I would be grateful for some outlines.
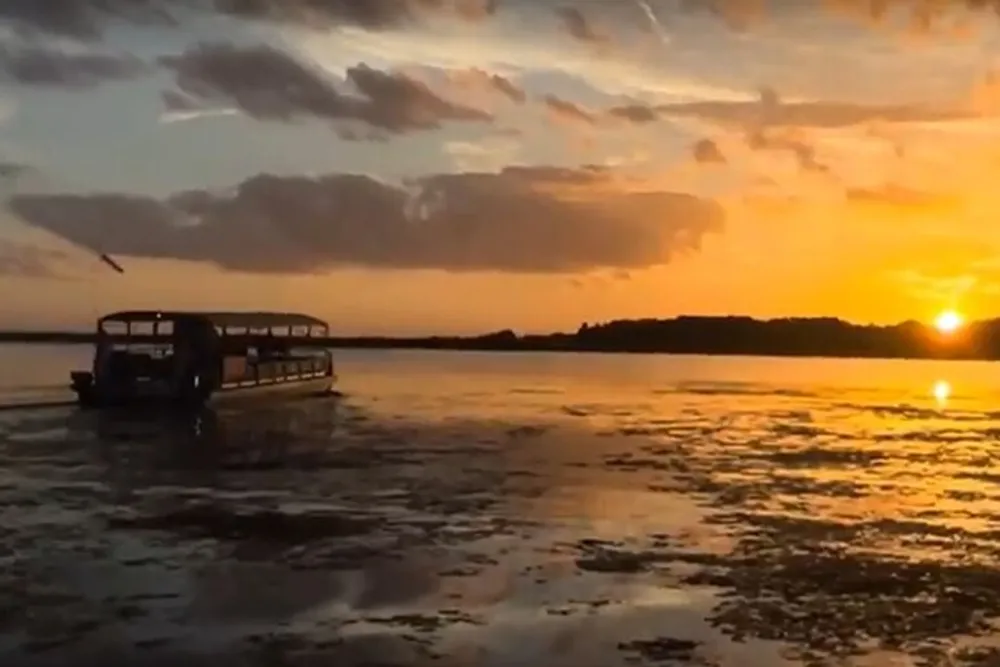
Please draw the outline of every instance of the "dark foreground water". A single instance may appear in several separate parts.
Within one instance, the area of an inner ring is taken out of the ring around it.
[[[997,619],[1000,613],[1000,366],[963,363],[573,355],[510,355],[396,352],[341,352],[342,397],[213,413],[186,422],[78,413],[70,409],[0,411],[0,665],[284,665],[517,666],[680,665],[749,667],[779,665],[1000,665]],[[70,365],[86,363],[87,349],[0,346],[0,402],[57,397]]]

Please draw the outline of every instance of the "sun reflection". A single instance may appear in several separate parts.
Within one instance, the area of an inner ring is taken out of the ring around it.
[[[952,392],[951,384],[945,380],[939,380],[934,383],[932,390],[932,394],[939,406],[944,406],[947,402]]]

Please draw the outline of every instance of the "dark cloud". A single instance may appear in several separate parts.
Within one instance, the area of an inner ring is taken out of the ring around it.
[[[766,130],[759,130],[747,134],[747,145],[754,151],[786,151],[791,152],[802,170],[817,173],[826,173],[830,171],[828,166],[818,161],[815,148],[803,139],[787,132],[781,133],[776,133]]]
[[[705,138],[696,142],[692,148],[692,153],[696,161],[700,163],[715,164],[724,164],[728,162],[718,145],[710,139]]]
[[[833,9],[883,26],[894,16],[907,18],[905,28],[911,31],[925,34],[931,32],[938,26],[950,26],[955,18],[955,10],[965,9],[978,13],[980,18],[996,17],[1000,12],[1000,0],[956,0],[952,2],[940,2],[936,0],[896,0],[891,2],[886,0],[839,0],[835,3],[830,3]]]
[[[617,119],[624,120],[639,124],[654,122],[660,119],[660,113],[656,108],[642,104],[630,104],[613,107],[607,112],[610,117]]]
[[[585,14],[577,7],[567,5],[556,9],[556,13],[562,21],[570,35],[578,40],[592,44],[599,45],[607,44],[610,41],[608,36],[597,31],[593,26]]]
[[[492,122],[492,116],[484,111],[446,100],[424,83],[400,73],[383,72],[363,64],[347,69],[347,83],[361,94],[347,93],[322,73],[307,66],[286,53],[268,46],[242,47],[226,44],[202,44],[180,55],[161,58],[162,64],[175,72],[178,87],[189,97],[232,106],[257,119],[288,121],[309,117],[335,121],[360,121],[380,129],[395,133],[438,128],[445,121]]]
[[[625,121],[641,124],[672,117],[692,117],[732,129],[753,133],[769,128],[804,128],[828,129],[861,125],[958,120],[978,117],[973,112],[953,109],[938,109],[915,106],[871,105],[831,101],[785,102],[773,88],[763,87],[757,100],[735,101],[703,101],[653,105],[637,102],[612,107],[600,112],[583,112],[595,121],[599,119]],[[572,102],[556,100],[560,110],[572,107],[583,111]],[[547,97],[543,102],[552,107]]]
[[[0,21],[24,31],[43,32],[94,40],[100,37],[106,24],[113,20],[173,26],[183,16],[193,11],[221,14],[251,20],[293,23],[317,26],[350,24],[374,30],[398,27],[414,23],[433,15],[451,16],[464,20],[477,21],[496,13],[496,0],[3,0],[0,4]]]
[[[23,29],[31,29],[78,37],[96,37],[100,32],[101,18],[90,0],[69,0],[59,3],[34,0],[9,0],[0,4],[0,22]]]
[[[498,0],[214,0],[214,8],[221,13],[251,19],[290,22],[315,25],[331,24],[351,24],[370,29],[385,29],[413,23],[431,15],[446,15],[466,20],[477,21],[495,14]]]
[[[4,239],[0,239],[0,276],[6,276],[40,278],[55,278],[62,277],[57,268],[68,259],[67,253],[56,250],[41,248],[37,246]]]
[[[174,23],[170,11],[172,7],[191,4],[191,0],[3,0],[0,4],[0,23],[5,23],[23,31],[49,33],[83,39],[95,39],[101,36],[105,24],[111,20],[126,20],[134,22]]]
[[[734,30],[743,32],[768,15],[768,11],[781,11],[780,5],[790,3],[770,0],[681,0],[680,6],[682,10],[690,12],[706,12],[715,16],[721,20]],[[795,0],[798,9],[804,5],[800,0]]]
[[[22,30],[41,31],[83,38],[99,38],[106,23],[112,20],[148,23],[173,24],[193,11],[220,14],[249,20],[291,23],[320,27],[349,24],[371,30],[394,29],[421,22],[429,17],[451,17],[466,21],[480,21],[497,13],[500,6],[509,11],[531,11],[540,6],[548,8],[558,3],[549,2],[506,0],[3,0],[0,4],[0,21]],[[847,12],[874,24],[885,23],[889,13],[909,15],[909,28],[928,33],[935,25],[949,26],[955,6],[975,10],[984,18],[986,9],[1000,12],[1000,0],[957,0],[953,3],[939,0],[759,0],[681,0],[681,12],[710,12],[735,29],[745,30],[768,18],[802,10],[824,11],[832,7],[842,13]],[[568,31],[578,39],[594,44],[606,41],[607,37],[597,32],[581,8],[598,8],[604,13],[623,6],[634,9],[629,2],[596,2],[592,0],[561,0],[556,9]]]
[[[574,103],[562,99],[552,94],[548,94],[543,98],[543,102],[552,116],[560,120],[564,120],[592,125],[597,122],[596,116],[591,112]]]
[[[0,161],[0,182],[16,180],[23,176],[34,172],[34,167],[21,163],[5,161]]]
[[[602,115],[611,119],[643,123],[653,122],[666,117],[690,117],[749,132],[756,132],[766,128],[838,128],[866,124],[949,121],[976,117],[972,112],[950,109],[938,109],[915,106],[871,105],[829,101],[785,102],[773,88],[763,86],[756,100],[734,101],[716,100],[653,105],[636,102],[607,109]]]
[[[654,190],[643,183],[626,183],[605,168],[510,167],[498,173],[457,173],[428,176],[400,188],[362,175],[339,174],[313,178],[261,175],[245,181],[227,196],[200,191],[182,193],[164,200],[120,194],[78,195],[21,195],[11,198],[10,208],[25,221],[88,248],[116,255],[207,261],[234,271],[314,272],[348,265],[387,268],[421,268],[457,271],[569,272],[603,268],[635,269],[669,262],[678,253],[697,249],[704,234],[721,229],[725,216],[719,204],[690,195]]]
[[[109,81],[132,79],[146,71],[146,65],[138,58],[125,54],[84,53],[69,52],[48,47],[28,46],[16,48],[0,44],[0,75],[4,79],[23,85],[80,88],[90,87]]]

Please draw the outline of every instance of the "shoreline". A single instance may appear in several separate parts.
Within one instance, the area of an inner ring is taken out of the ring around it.
[[[936,354],[932,351],[891,354],[875,352],[866,354],[848,351],[811,352],[789,351],[740,351],[701,349],[650,349],[589,347],[582,345],[501,345],[479,344],[466,339],[455,342],[440,342],[433,339],[403,340],[396,339],[331,338],[307,340],[306,345],[327,347],[332,349],[355,350],[437,351],[454,352],[525,353],[549,353],[572,354],[737,357],[816,359],[946,361],[987,362],[1000,361],[1000,355],[977,355],[973,349],[962,355],[958,350],[943,351]],[[89,334],[8,336],[0,334],[0,346],[15,345],[65,345],[82,346],[95,344],[95,337]]]
[[[970,322],[955,331],[945,331],[917,321],[908,321],[889,325],[855,324],[835,318],[791,318],[760,320],[744,316],[682,316],[669,319],[618,320],[596,323],[582,323],[576,331],[519,334],[509,328],[476,335],[379,336],[368,335],[284,338],[295,347],[443,350],[497,352],[561,352],[623,354],[651,354],[825,358],[886,359],[939,359],[989,361],[1000,360],[1000,319]],[[19,343],[92,344],[96,339],[95,332],[0,330],[0,342]],[[162,338],[134,335],[130,340],[139,343],[162,342]]]

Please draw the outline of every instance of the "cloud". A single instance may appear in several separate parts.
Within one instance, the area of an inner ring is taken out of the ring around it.
[[[443,17],[476,23],[498,14],[500,8],[512,12],[531,12],[538,6],[556,4],[510,0],[4,0],[0,5],[0,22],[25,30],[92,39],[100,37],[106,24],[111,20],[172,25],[197,13],[208,13],[255,21],[295,24],[320,28],[349,25],[372,31],[398,29]],[[964,18],[974,19],[989,17],[984,10],[1000,11],[1000,0],[959,0],[955,3],[931,0],[680,0],[679,11],[711,13],[735,30],[748,30],[766,20],[804,9],[822,13],[836,12],[853,16],[872,26],[886,26],[890,18],[908,17],[901,25],[906,30],[928,35],[938,24],[953,32],[957,16],[955,10],[964,8],[975,11]],[[604,3],[580,0],[564,0],[556,10],[570,34],[582,41],[598,46],[609,39],[596,30],[580,8],[607,5],[615,7],[626,3]],[[665,41],[666,33],[649,3],[637,0],[635,4],[656,33]],[[659,4],[657,11],[663,13],[669,11]]]
[[[610,108],[602,114],[612,119],[627,120],[638,123],[647,123],[666,118],[694,118],[726,127],[754,131],[769,127],[833,129],[866,124],[919,123],[964,120],[978,117],[975,112],[958,109],[942,109],[903,105],[881,105],[819,100],[795,102],[784,101],[776,91],[764,86],[756,100],[708,100],[654,105],[637,102]]]
[[[724,164],[728,162],[717,143],[708,138],[697,141],[693,146],[692,151],[695,160],[700,163],[715,164]]]
[[[598,121],[596,115],[576,104],[562,99],[552,94],[548,94],[543,98],[543,102],[553,118],[560,120],[593,125]]]
[[[713,100],[659,104],[636,102],[611,107],[601,111],[587,111],[572,102],[551,96],[542,100],[553,110],[582,121],[585,115],[592,123],[601,120],[625,121],[640,124],[647,124],[666,119],[692,118],[726,128],[752,133],[769,128],[836,129],[860,125],[918,123],[965,120],[979,117],[977,111],[956,109],[938,109],[919,106],[881,105],[826,101],[786,102],[772,89],[766,87],[760,90],[758,100]]]
[[[477,21],[494,14],[497,0],[4,0],[0,5],[0,21],[27,31],[49,33],[83,39],[96,39],[101,36],[106,23],[113,20],[164,25],[174,25],[193,9],[251,20],[294,23],[319,27],[333,25],[353,25],[372,30],[394,28],[417,22],[431,16],[449,16],[468,21]]]
[[[607,35],[599,32],[595,29],[585,14],[578,8],[574,6],[565,6],[556,9],[556,13],[562,21],[569,34],[580,41],[595,45],[607,45],[611,39]]]
[[[23,176],[35,171],[34,167],[21,163],[6,161],[0,161],[0,182],[16,180]]]
[[[195,99],[181,92],[174,90],[163,90],[160,95],[164,105],[164,111],[160,117],[160,122],[164,124],[170,124],[206,118],[239,115],[239,110],[229,107],[207,107]]]
[[[47,249],[32,245],[0,238],[0,276],[40,278],[57,278],[61,276],[56,267],[70,258],[67,253],[57,250]]]
[[[257,272],[316,272],[344,266],[449,270],[564,273],[597,269],[635,269],[668,263],[679,253],[696,250],[705,234],[722,229],[724,214],[719,204],[687,194],[665,191],[653,183],[623,180],[606,168],[508,167],[498,173],[455,173],[428,176],[399,187],[362,175],[336,174],[313,178],[260,175],[247,180],[225,196],[201,190],[177,194],[164,200],[121,194],[69,195],[17,195],[10,199],[11,210],[29,223],[84,247],[116,255],[207,261],[230,270]]]
[[[230,108],[206,108],[201,110],[181,111],[165,111],[160,117],[160,122],[166,125],[183,122],[209,118],[226,117],[238,115],[240,111]]]
[[[0,76],[8,81],[24,85],[78,88],[89,88],[108,81],[132,79],[144,73],[148,67],[141,60],[131,55],[90,52],[72,52],[51,47],[31,46],[13,48],[8,45],[0,45]]]
[[[325,76],[284,52],[269,46],[244,47],[216,43],[199,45],[178,56],[169,56],[161,59],[162,64],[175,72],[178,87],[191,98],[232,106],[257,119],[288,121],[309,117],[333,121],[359,121],[380,129],[395,133],[439,128],[444,121],[489,122],[494,118],[487,112],[444,99],[424,83],[400,73],[383,72],[362,64],[347,69],[346,82],[361,94],[344,92]]]
[[[943,121],[970,118],[969,114],[953,110],[942,110],[911,106],[872,105],[825,101],[783,102],[763,93],[760,101],[705,101],[669,104],[656,107],[656,111],[662,115],[695,117],[727,126],[748,126],[757,125],[822,128],[840,128],[874,122],[907,123]]]
[[[753,151],[787,151],[792,153],[800,169],[804,171],[818,173],[826,173],[830,171],[828,166],[818,161],[815,148],[793,133],[787,131],[779,133],[762,129],[751,132],[747,135],[747,144]]]
[[[150,2],[136,2],[132,0],[62,0],[58,2],[41,2],[37,0],[6,0],[0,4],[0,21],[24,30],[43,32],[72,37],[89,39],[98,38],[102,34],[103,23],[112,17],[127,16],[135,17],[144,16],[155,17],[158,12],[154,7],[166,3]]]
[[[528,98],[526,92],[507,78],[498,74],[492,74],[476,67],[463,70],[453,70],[448,72],[448,78],[451,83],[461,89],[480,88],[499,94],[516,104],[524,104]]]
[[[370,29],[385,29],[413,23],[432,15],[443,15],[470,21],[478,21],[494,14],[497,7],[497,0],[321,0],[215,0],[215,8],[222,13],[250,19],[291,22],[310,25],[348,24]]]
[[[630,104],[628,105],[616,106],[608,110],[607,115],[615,119],[624,120],[638,124],[649,123],[654,122],[660,119],[660,113],[653,107],[642,104]]]

